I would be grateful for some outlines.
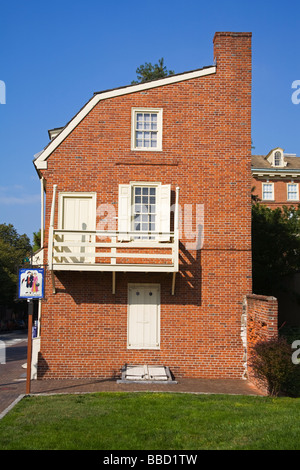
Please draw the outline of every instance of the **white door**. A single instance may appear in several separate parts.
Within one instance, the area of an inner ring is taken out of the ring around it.
[[[95,231],[96,213],[95,214],[96,205],[96,199],[94,194],[86,194],[76,195],[76,193],[60,193],[60,228],[71,231],[63,235],[62,240],[68,246],[64,246],[63,251],[65,253],[69,253],[73,256],[63,256],[63,262],[75,263],[84,262],[90,263],[94,261],[94,256],[90,254],[95,250],[85,245],[95,240],[94,237],[91,233],[84,234],[83,232]],[[78,256],[81,252],[85,256]]]
[[[160,286],[157,284],[137,284],[129,286],[128,297],[128,349],[159,349],[160,345]]]

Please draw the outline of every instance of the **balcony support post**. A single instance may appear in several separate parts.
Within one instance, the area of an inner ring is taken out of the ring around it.
[[[55,294],[56,294],[55,279],[54,272],[55,271],[51,270],[51,274],[52,288],[52,293]]]
[[[175,293],[175,286],[176,272],[173,272],[172,283],[172,295],[176,294]]]
[[[115,294],[116,280],[116,273],[114,270],[112,273],[112,294]]]

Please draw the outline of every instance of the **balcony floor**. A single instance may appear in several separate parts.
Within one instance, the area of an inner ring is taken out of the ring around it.
[[[179,270],[171,264],[128,264],[112,264],[96,263],[92,264],[82,263],[53,263],[52,268],[53,271],[82,271],[89,272],[87,271],[100,272],[176,272]]]

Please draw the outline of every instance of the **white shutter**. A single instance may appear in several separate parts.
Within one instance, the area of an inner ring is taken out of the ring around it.
[[[160,190],[160,197],[158,202],[159,206],[158,208],[159,214],[159,232],[170,232],[170,210],[171,188],[171,184],[167,185],[161,185]],[[165,234],[163,235],[159,235],[159,241],[170,241],[170,236]]]
[[[118,236],[119,241],[129,241],[131,236],[127,233],[131,230],[130,226],[131,214],[131,186],[128,184],[119,184],[119,191],[118,214],[118,224],[119,238]]]

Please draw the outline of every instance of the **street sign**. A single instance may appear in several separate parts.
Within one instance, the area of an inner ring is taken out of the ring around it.
[[[19,278],[18,295],[20,299],[40,299],[44,297],[44,268],[38,268],[26,269],[22,268],[24,269],[19,269]]]

